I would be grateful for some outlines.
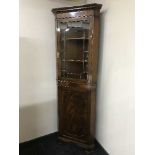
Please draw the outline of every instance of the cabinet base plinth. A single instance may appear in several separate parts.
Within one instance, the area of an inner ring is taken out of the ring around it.
[[[59,140],[64,141],[62,142],[73,143],[87,150],[87,152],[89,152],[94,149],[95,145],[93,144],[86,144],[75,141],[71,139],[60,136],[59,137],[58,136]]]

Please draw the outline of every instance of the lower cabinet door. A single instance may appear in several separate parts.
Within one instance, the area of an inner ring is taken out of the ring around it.
[[[76,142],[83,143],[87,143],[89,139],[89,133],[90,135],[89,128],[90,120],[89,111],[90,107],[89,106],[90,101],[89,103],[90,98],[89,91],[72,90],[70,89],[65,88],[61,88],[57,91],[59,91],[59,128],[60,136],[62,136],[64,138],[69,139]]]

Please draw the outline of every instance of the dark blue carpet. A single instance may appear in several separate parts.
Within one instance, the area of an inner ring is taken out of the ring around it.
[[[107,153],[98,142],[95,142],[95,149],[91,152],[87,153],[85,150],[78,146],[74,144],[70,143],[65,143],[58,140],[58,133],[54,133],[49,135],[48,135],[32,140],[28,142],[21,143],[19,146],[19,155],[108,155]]]

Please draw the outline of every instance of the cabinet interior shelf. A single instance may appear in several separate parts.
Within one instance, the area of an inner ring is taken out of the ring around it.
[[[87,76],[88,74],[88,72],[84,72],[78,73],[67,72],[65,76],[63,77],[66,77],[70,79],[75,79],[71,76],[75,76],[80,78],[78,79],[82,79],[82,76],[85,75]],[[65,70],[65,72],[66,72],[66,71]]]
[[[68,72],[66,71],[68,70],[60,70],[63,72],[67,72],[68,75],[69,74],[75,74],[79,75],[84,74],[88,74],[88,72],[84,71],[80,73],[76,73]]]
[[[91,38],[87,38],[82,37],[78,38],[70,38],[62,39],[62,41],[67,40],[89,40]]]
[[[63,49],[62,48],[61,53],[64,53],[65,50]],[[88,51],[87,51],[83,51],[81,52],[88,53]],[[80,52],[79,51],[79,53],[80,53]]]
[[[85,62],[89,62],[86,60],[75,60],[69,59],[71,60],[61,60],[64,62],[80,62],[78,63]]]

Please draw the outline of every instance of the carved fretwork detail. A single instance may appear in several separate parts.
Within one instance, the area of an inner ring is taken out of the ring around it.
[[[60,86],[64,87],[69,88],[70,81],[58,80],[58,86]]]

